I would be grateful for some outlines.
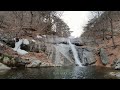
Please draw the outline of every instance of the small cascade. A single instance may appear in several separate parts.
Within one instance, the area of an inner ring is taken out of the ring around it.
[[[75,64],[79,65],[77,66],[82,66],[82,65],[79,59],[77,51],[75,47],[70,41],[69,39],[68,41],[70,46],[72,50],[74,58],[75,58]]]
[[[15,42],[15,47],[12,49],[15,51],[17,51],[17,53],[23,55],[29,53],[27,51],[23,50],[20,48],[22,43],[23,43],[23,39],[21,39],[17,42]],[[28,44],[28,42],[24,41],[25,44]]]

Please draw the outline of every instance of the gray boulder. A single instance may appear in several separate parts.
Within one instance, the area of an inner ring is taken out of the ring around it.
[[[109,61],[108,56],[104,49],[102,47],[100,50],[100,56],[101,60],[104,65],[108,64]]]
[[[93,53],[92,52],[86,51],[84,49],[83,53],[82,62],[83,60],[83,65],[89,65],[95,62],[96,61]]]
[[[120,72],[110,72],[109,75],[114,76],[120,79]]]
[[[11,68],[1,63],[0,64],[0,70],[7,70],[11,69]]]
[[[96,62],[95,55],[94,56],[95,52],[94,53],[95,50],[94,49],[87,47],[83,48],[77,48],[78,51],[78,55],[83,66],[84,65],[85,66],[93,64]]]

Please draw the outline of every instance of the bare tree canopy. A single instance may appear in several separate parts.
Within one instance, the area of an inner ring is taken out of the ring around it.
[[[120,19],[120,12],[118,11],[91,11],[91,14],[93,18],[89,20],[88,24],[84,27],[84,31],[85,31],[82,36],[82,37],[86,37],[92,40],[93,40],[93,42],[97,44],[98,43],[100,42],[98,40],[104,41],[108,38],[106,37],[111,37],[112,43],[113,43],[113,47],[116,48],[115,40],[114,39],[115,34],[119,34],[120,33],[118,25],[120,23],[118,23]]]
[[[26,34],[25,33],[26,33],[30,34],[31,31],[36,31],[36,33],[38,33],[42,35],[44,34],[48,35],[47,34],[51,35],[55,34],[54,35],[62,36],[66,36],[66,37],[70,35],[69,32],[69,28],[67,24],[62,20],[60,19],[61,15],[62,17],[63,11],[1,11],[0,14],[0,27],[7,25],[6,28],[6,30],[12,30],[12,29],[16,30],[16,37],[19,33],[21,37],[21,31],[22,33],[24,32],[24,35],[28,35]],[[54,26],[54,31],[53,29]]]

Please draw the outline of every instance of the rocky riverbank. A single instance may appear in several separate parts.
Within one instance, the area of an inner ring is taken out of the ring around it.
[[[53,62],[52,64],[52,59],[51,61],[49,57],[48,59],[47,50],[45,53],[45,45],[43,41],[37,40],[35,42],[31,40],[29,40],[29,44],[28,45],[24,44],[21,44],[20,49],[19,51],[12,47],[10,46],[14,46],[15,48],[15,42],[14,40],[10,41],[12,40],[9,41],[7,38],[6,41],[7,42],[3,42],[1,39],[0,46],[1,50],[0,51],[0,60],[1,66],[0,66],[1,68],[0,69],[4,69],[2,68],[5,67],[5,69],[17,67],[35,68],[38,67],[54,66],[58,66],[59,65],[55,65]],[[28,52],[24,54],[23,51],[26,52]]]
[[[83,46],[89,47],[87,46],[92,47],[97,49],[95,49],[96,51],[96,55],[95,53],[96,59],[97,60],[95,64],[97,66],[109,67],[114,69],[118,69],[116,70],[120,69],[119,65],[120,53],[119,55],[120,49],[120,35],[116,33],[115,32],[114,39],[115,47],[114,47],[111,36],[110,37],[110,33],[106,32],[106,35],[104,39],[101,37],[98,36],[101,35],[103,34],[101,33],[99,33],[99,35],[96,34],[96,38],[92,38],[95,36],[91,34],[93,36],[89,36],[88,38],[88,32],[84,32],[81,36],[80,38],[82,39],[83,43],[85,43],[85,45]],[[94,32],[97,33],[98,33],[98,31]]]

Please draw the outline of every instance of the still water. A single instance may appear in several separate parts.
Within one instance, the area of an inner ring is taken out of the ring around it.
[[[14,69],[7,71],[0,71],[0,79],[116,79],[116,77],[113,77],[108,74],[109,72],[113,72],[114,71],[115,73],[115,70],[109,69],[111,68],[97,67],[94,66],[86,67],[71,66],[69,67],[52,67],[36,68],[24,68]]]

